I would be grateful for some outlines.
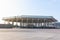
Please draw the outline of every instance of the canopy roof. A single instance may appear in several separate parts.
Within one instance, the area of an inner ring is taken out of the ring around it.
[[[22,15],[22,16],[20,16],[21,18],[53,18],[52,16],[33,16],[33,15]],[[19,17],[19,16],[18,16]]]
[[[27,18],[29,22],[32,22],[32,19],[35,19],[33,20],[34,22],[38,21],[39,18],[39,22],[44,22],[44,20],[47,22],[56,22],[57,20],[51,16],[39,16],[27,15],[24,15],[20,16],[8,17],[3,18],[3,20],[8,21],[20,22],[22,22],[22,18],[24,23],[25,21],[26,23]]]

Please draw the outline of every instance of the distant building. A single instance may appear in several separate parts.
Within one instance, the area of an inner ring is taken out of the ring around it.
[[[60,29],[60,22],[55,22],[53,23],[54,27],[55,27]]]
[[[0,28],[12,28],[14,26],[11,24],[0,24]]]
[[[54,28],[52,27],[56,28],[55,27],[54,25],[49,25],[53,23],[53,22],[57,22],[57,21],[54,17],[50,16],[39,16],[27,15],[23,15],[21,16],[8,17],[4,17],[3,20],[8,22],[9,24],[11,22],[14,26],[15,21],[17,26],[18,22],[20,25],[18,27],[31,28],[35,28],[33,27],[38,28]]]

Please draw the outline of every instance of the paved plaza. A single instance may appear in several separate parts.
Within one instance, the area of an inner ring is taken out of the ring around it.
[[[60,29],[22,29],[16,28],[18,29],[14,28],[11,28],[13,29],[0,29],[0,40],[60,40]]]

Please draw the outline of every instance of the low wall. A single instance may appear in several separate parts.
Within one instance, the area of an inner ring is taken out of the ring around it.
[[[12,28],[14,26],[11,24],[0,24],[0,28]]]

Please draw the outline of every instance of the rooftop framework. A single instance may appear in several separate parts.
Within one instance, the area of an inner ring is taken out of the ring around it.
[[[25,16],[17,16],[13,17],[3,18],[3,20],[8,22],[12,22],[13,25],[15,21],[17,25],[18,21],[20,24],[20,28],[22,26],[26,27],[27,26],[32,26],[30,27],[34,26],[38,27],[45,26],[50,26],[48,24],[52,23],[53,22],[57,22],[57,20],[51,16],[27,16],[23,15]]]

